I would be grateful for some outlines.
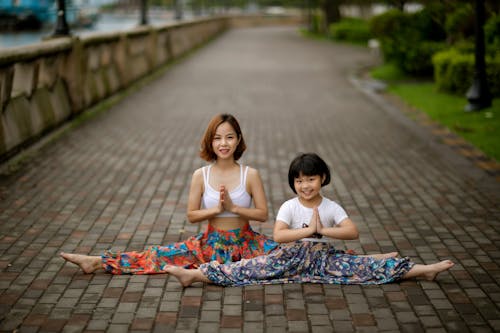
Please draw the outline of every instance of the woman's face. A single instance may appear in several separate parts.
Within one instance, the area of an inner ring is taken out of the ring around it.
[[[218,159],[223,159],[234,158],[233,156],[239,143],[239,139],[236,132],[232,126],[228,122],[224,122],[219,125],[216,130],[214,137],[212,141],[212,148]]]

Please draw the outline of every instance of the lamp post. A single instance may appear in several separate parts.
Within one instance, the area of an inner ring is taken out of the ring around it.
[[[485,46],[483,25],[485,20],[484,0],[475,0],[475,65],[473,82],[466,94],[469,103],[465,108],[466,112],[477,111],[486,108],[492,105],[492,97],[488,87],[486,75],[485,52]]]
[[[65,0],[58,0],[57,3],[57,20],[54,33],[53,32],[53,37],[69,36],[70,32],[68,24],[66,18],[66,5]]]
[[[313,31],[312,16],[312,3],[310,3],[314,0],[305,0],[306,4],[305,3],[306,8],[306,12],[307,28],[308,31],[311,32]]]
[[[147,9],[147,0],[141,0],[141,4],[140,13],[141,11],[140,20],[140,25],[146,25],[148,24]]]

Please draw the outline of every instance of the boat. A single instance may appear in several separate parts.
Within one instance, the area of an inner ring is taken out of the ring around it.
[[[5,30],[12,30],[10,31],[31,29],[33,30],[42,28],[43,24],[50,19],[50,8],[54,5],[54,0],[18,0],[14,1],[10,0],[0,0],[0,29]]]
[[[58,8],[56,0],[0,0],[0,31],[37,30],[47,26],[53,26],[57,21],[57,16]],[[86,0],[65,0],[66,12],[66,20],[69,25],[73,27],[87,27],[91,26],[97,21],[99,13],[97,7],[88,5]]]

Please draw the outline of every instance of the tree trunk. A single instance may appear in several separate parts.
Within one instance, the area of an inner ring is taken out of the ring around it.
[[[400,10],[400,11],[404,11],[404,7],[405,7],[406,0],[399,0],[395,1],[395,4],[396,8]]]
[[[326,27],[333,23],[340,21],[341,17],[339,5],[340,5],[340,1],[338,0],[324,0],[322,4],[323,9],[325,16],[325,21]]]

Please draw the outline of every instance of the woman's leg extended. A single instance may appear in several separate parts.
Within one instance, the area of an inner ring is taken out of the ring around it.
[[[179,242],[162,246],[152,246],[142,252],[115,252],[106,251],[102,256],[102,264],[105,270],[113,274],[153,274],[166,273],[166,268],[170,265],[175,265],[187,267],[197,267],[202,259],[196,254],[200,253],[198,244],[193,237],[183,242]]]
[[[440,273],[449,269],[454,266],[453,262],[449,260],[445,260],[432,264],[424,265],[416,264],[401,278],[406,279],[417,277],[422,277],[428,280],[434,280],[436,276]]]
[[[216,230],[210,224],[205,231],[184,241],[174,243],[163,246],[153,246],[142,252],[128,252],[118,253],[106,252],[103,256],[103,263],[105,270],[114,274],[148,274],[167,273],[166,269],[170,266],[178,266],[186,268],[197,268],[202,263],[213,260],[224,262],[231,259],[232,239],[225,231]]]
[[[253,231],[249,226],[241,229],[236,229],[228,231],[216,229],[209,225],[204,232],[189,238],[187,240],[162,246],[153,246],[141,252],[118,252],[106,251],[101,257],[70,254],[61,254],[64,259],[80,266],[85,273],[91,273],[101,268],[112,274],[149,274],[166,273],[166,267],[173,265],[188,268],[197,268],[202,263],[213,261],[224,262],[238,260],[246,256],[251,257],[261,254],[274,248],[277,244],[270,239]]]
[[[60,252],[60,256],[64,259],[79,266],[84,272],[84,273],[89,274],[103,268],[102,263],[101,257],[97,256],[91,256],[87,255],[75,254]]]
[[[179,242],[163,246],[153,246],[141,252],[117,252],[105,251],[102,256],[92,256],[77,254],[61,253],[62,258],[77,265],[86,273],[92,273],[101,269],[113,274],[146,274],[165,273],[165,269],[167,265],[176,265],[189,267],[199,265],[202,260],[200,248],[200,241],[196,235],[183,242]]]

